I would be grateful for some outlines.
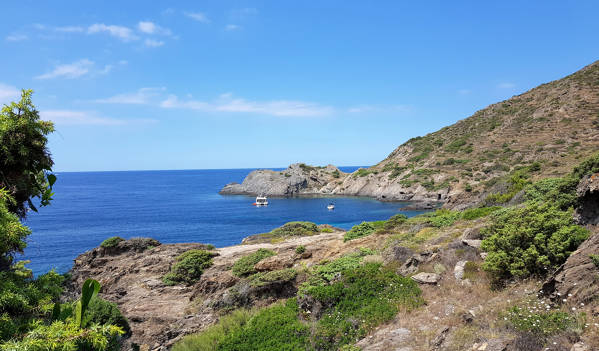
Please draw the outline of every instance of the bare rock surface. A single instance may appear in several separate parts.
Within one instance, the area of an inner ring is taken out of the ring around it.
[[[412,279],[421,284],[427,284],[436,285],[442,277],[440,275],[435,273],[431,273],[421,272],[411,277]]]
[[[558,302],[565,298],[571,303],[587,303],[599,297],[599,268],[592,262],[591,255],[599,254],[599,227],[593,227],[591,237],[581,244],[579,247],[555,273],[543,284],[543,291]]]

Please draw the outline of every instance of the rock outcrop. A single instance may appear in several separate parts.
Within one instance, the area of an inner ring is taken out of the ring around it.
[[[347,175],[334,166],[330,165],[323,167],[314,167],[299,163],[290,165],[285,171],[259,170],[251,172],[244,180],[241,184],[237,183],[230,183],[221,189],[220,194],[260,195],[273,196],[292,196],[306,194],[331,194],[333,185],[338,180],[343,178]]]

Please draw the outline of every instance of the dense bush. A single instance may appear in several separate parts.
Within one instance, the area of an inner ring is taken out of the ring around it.
[[[311,222],[301,221],[296,221],[294,222],[289,222],[278,228],[277,228],[269,233],[276,237],[301,236],[306,236],[318,234],[319,230],[316,224]]]
[[[102,299],[96,296],[89,304],[83,322],[84,325],[91,325],[95,324],[104,325],[114,325],[120,327],[128,335],[131,331],[129,324],[127,320],[121,313],[116,304]]]
[[[195,283],[200,277],[204,270],[212,265],[212,258],[215,254],[204,250],[189,250],[180,255],[176,259],[176,263],[171,267],[171,271],[163,277],[163,282],[168,285],[174,285],[178,283],[184,283],[189,285]]]
[[[590,258],[594,265],[598,268],[599,268],[599,254],[593,254],[595,255],[590,255]]]
[[[588,158],[579,165],[574,168],[572,175],[574,178],[579,180],[585,176],[588,175],[599,172],[599,153],[597,153],[592,156]]]
[[[360,224],[356,225],[349,230],[349,231],[344,234],[344,241],[348,241],[354,239],[372,234],[375,230],[375,226],[371,223],[367,222],[363,222]]]
[[[388,219],[384,224],[383,227],[384,229],[389,230],[402,224],[406,222],[407,220],[407,216],[403,214],[396,214]]]
[[[217,323],[207,328],[201,333],[185,336],[182,340],[178,342],[173,346],[172,351],[216,351],[219,349],[219,345],[224,341],[227,335],[231,335],[240,331],[247,323],[254,314],[253,312],[243,309],[236,310],[220,318]]]
[[[117,246],[120,242],[124,241],[126,240],[122,238],[117,236],[114,236],[104,240],[100,245],[101,247],[106,248],[112,248]]]
[[[285,283],[290,281],[294,279],[297,275],[297,271],[292,268],[288,268],[284,269],[278,270],[273,271],[263,272],[255,274],[250,277],[250,285],[254,287],[260,287],[274,283]]]
[[[473,208],[467,209],[462,212],[461,218],[467,220],[472,220],[487,216],[488,215],[496,211],[502,207],[496,206],[492,206],[494,207],[485,207]]]
[[[38,323],[35,328],[24,336],[22,340],[16,341],[10,341],[0,345],[0,349],[4,350],[19,351],[118,351],[120,347],[118,339],[122,332],[121,328],[111,325],[93,325],[88,328],[84,329],[79,328],[72,320],[68,321],[56,321],[49,325]]]
[[[587,230],[574,224],[571,211],[565,211],[555,208],[550,204],[528,203],[525,207],[504,209],[496,212],[491,225],[481,231],[484,237],[481,248],[488,253],[483,266],[496,282],[514,277],[521,278],[533,275],[542,276],[564,262],[567,258],[589,235]]]
[[[257,251],[244,257],[243,257],[236,261],[232,268],[232,273],[236,276],[241,277],[250,275],[256,273],[256,271],[253,266],[264,259],[276,255],[273,251],[265,249],[258,249]]]
[[[548,178],[540,180],[529,186],[525,190],[525,198],[530,201],[541,202],[549,202],[555,204],[555,206],[563,210],[565,210],[576,205],[577,200],[576,191],[578,180],[573,177],[566,177],[562,178]]]
[[[380,324],[390,320],[396,315],[400,306],[410,308],[418,306],[422,303],[420,296],[421,292],[417,285],[412,279],[399,276],[393,270],[382,267],[379,263],[367,263],[361,266],[342,271],[340,277],[328,284],[322,285],[313,285],[304,287],[303,292],[320,302],[323,306],[327,306],[321,318],[317,321],[314,342],[317,349],[326,350],[337,350],[340,346],[353,343],[358,339],[363,337],[371,330]]]
[[[420,216],[425,222],[434,227],[440,228],[441,227],[449,226],[456,222],[461,217],[461,213],[457,211],[453,211],[446,209],[440,209],[433,212],[426,213]]]
[[[0,175],[0,189],[6,189],[14,200],[7,204],[9,211],[22,218],[26,216],[28,209],[36,211],[32,198],[39,198],[39,205],[44,206],[49,204],[52,199],[52,186],[57,178],[50,173],[53,162],[47,146],[47,135],[54,131],[53,123],[41,120],[38,112],[31,100],[32,90],[23,90],[20,101],[4,105],[0,111]]]
[[[5,270],[13,263],[13,258],[15,253],[23,253],[23,251],[26,246],[25,238],[31,233],[29,229],[23,225],[21,223],[16,215],[10,212],[7,203],[14,201],[7,192],[0,188],[0,271]]]
[[[306,350],[310,346],[309,342],[310,328],[298,320],[297,316],[299,311],[296,299],[289,299],[283,304],[278,304],[261,310],[246,323],[243,327],[236,329],[225,335],[225,337],[219,344],[217,350],[228,351],[245,351],[250,350],[273,351],[285,351]]]
[[[299,255],[299,254],[303,254],[306,250],[305,246],[301,245],[300,245],[295,248],[295,253]]]

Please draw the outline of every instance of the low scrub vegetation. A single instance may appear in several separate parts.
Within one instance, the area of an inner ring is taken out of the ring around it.
[[[163,282],[168,285],[174,285],[180,283],[190,285],[196,282],[201,276],[204,270],[208,268],[212,265],[212,258],[214,257],[214,253],[204,250],[189,250],[180,255],[176,259],[176,263],[171,267],[171,271],[163,277]]]
[[[254,267],[255,264],[268,257],[274,256],[275,252],[265,249],[259,249],[253,253],[241,258],[235,262],[232,268],[232,272],[235,276],[242,277],[248,276],[256,273],[257,272]]]
[[[106,248],[112,248],[117,246],[120,242],[124,241],[126,240],[122,238],[117,236],[113,236],[103,241],[100,245],[101,247]]]
[[[548,203],[541,204],[533,202],[523,207],[510,208],[498,211],[493,219],[493,223],[482,231],[484,238],[481,248],[488,254],[482,267],[492,276],[495,281],[502,281],[512,278],[523,278],[531,276],[543,276],[548,272],[562,264],[568,257],[589,235],[588,231],[574,223],[571,210],[565,211],[559,209]]]
[[[344,234],[344,241],[347,241],[361,237],[367,236],[373,233],[377,229],[383,227],[386,221],[377,221],[373,222],[363,222],[360,224],[353,226],[349,231]]]
[[[516,305],[509,308],[505,314],[505,318],[511,327],[521,332],[532,334],[532,336],[543,341],[546,338],[561,332],[574,331],[580,331],[584,323],[581,323],[581,316],[550,307],[549,302],[535,299],[524,303],[521,305]]]
[[[297,271],[292,268],[284,269],[266,272],[256,273],[250,277],[250,285],[254,287],[260,287],[271,284],[276,283],[285,283],[293,280],[297,275]]]
[[[391,320],[400,309],[411,309],[422,305],[421,291],[413,280],[397,275],[393,270],[383,267],[377,263],[361,263],[362,258],[375,252],[364,249],[333,261],[325,262],[314,267],[306,273],[311,277],[301,286],[298,296],[257,311],[237,310],[226,316],[202,333],[185,337],[173,347],[173,351],[210,350],[271,350],[352,350],[351,345],[381,323]],[[282,276],[288,279],[295,276],[292,269],[256,274],[249,278],[254,282],[263,279],[268,275]],[[319,314],[313,316],[311,309],[314,303],[324,307]]]

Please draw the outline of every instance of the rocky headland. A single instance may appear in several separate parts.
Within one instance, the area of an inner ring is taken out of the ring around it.
[[[513,174],[525,166],[537,170],[529,176],[533,179],[564,175],[582,159],[594,153],[599,147],[599,60],[569,76],[540,86],[501,102],[489,106],[454,124],[424,136],[413,138],[401,145],[378,164],[346,175],[333,166],[317,167],[301,164],[293,164],[283,171],[258,170],[250,173],[241,184],[228,184],[221,190],[221,194],[238,194],[278,196],[316,195],[365,196],[387,201],[443,202],[446,208],[462,209],[484,203],[488,196],[509,189]]]

